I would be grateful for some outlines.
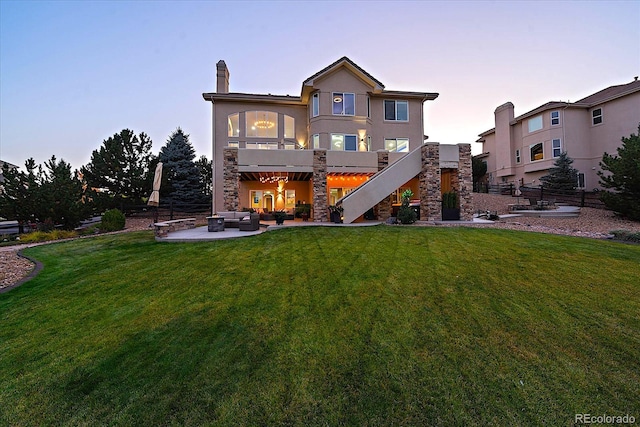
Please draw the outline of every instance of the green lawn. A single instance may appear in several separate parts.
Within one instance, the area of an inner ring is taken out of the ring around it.
[[[36,247],[26,251],[46,266],[37,278],[0,297],[0,425],[361,425],[572,425],[575,413],[633,415],[640,420],[640,246],[541,234],[488,229],[380,226],[356,228],[290,228],[238,240],[183,244],[158,244],[149,232],[120,234]]]

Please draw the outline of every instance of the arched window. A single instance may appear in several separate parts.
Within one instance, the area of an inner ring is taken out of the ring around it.
[[[239,113],[235,113],[228,116],[228,136],[231,137],[238,137],[239,135]]]
[[[246,137],[278,138],[278,114],[274,112],[264,111],[248,111],[245,113],[246,121]]]

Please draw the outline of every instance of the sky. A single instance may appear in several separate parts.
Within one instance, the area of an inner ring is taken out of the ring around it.
[[[0,159],[21,166],[29,157],[42,164],[54,155],[80,169],[104,140],[126,128],[151,136],[155,155],[179,126],[188,134],[197,154],[211,158],[211,104],[203,100],[202,93],[215,91],[215,64],[223,58],[230,70],[230,92],[300,95],[302,81],[345,55],[385,85],[385,89],[440,93],[438,99],[425,102],[425,132],[431,141],[445,144],[472,143],[473,154],[482,152],[477,135],[494,127],[494,108],[511,100],[518,116],[549,101],[576,101],[610,85],[630,83],[640,72],[640,1],[486,1],[314,1],[34,1],[0,1]]]

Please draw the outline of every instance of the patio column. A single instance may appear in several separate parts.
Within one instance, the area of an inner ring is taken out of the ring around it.
[[[378,220],[385,221],[392,216],[392,206],[391,197],[390,195],[386,197],[375,206],[375,213]],[[385,150],[380,150],[377,152],[378,158],[378,172],[385,168],[389,165],[389,152]]]
[[[458,178],[458,188],[460,203],[460,219],[463,220],[469,221],[473,219],[473,201],[472,197],[473,193],[472,165],[471,154],[471,148],[470,144],[458,144],[459,154],[459,160],[457,172]]]
[[[240,175],[238,171],[238,148],[227,148],[229,147],[223,149],[223,169],[224,173],[223,177],[224,181],[223,186],[224,210],[229,211],[237,211],[239,202],[239,179]]]
[[[420,207],[420,216],[422,220],[434,221],[441,220],[442,216],[441,209],[441,183],[439,151],[439,143],[427,143],[422,146],[421,152],[422,156],[422,169],[419,175]]]
[[[313,195],[313,222],[326,222],[329,220],[328,216],[327,173],[326,149],[313,149]]]

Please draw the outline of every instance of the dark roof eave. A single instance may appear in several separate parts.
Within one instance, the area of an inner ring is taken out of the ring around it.
[[[235,93],[203,93],[203,97],[205,101],[217,101],[240,102],[267,102],[279,104],[283,104],[304,105],[300,97],[298,96],[280,95]]]
[[[423,101],[431,100],[435,100],[439,95],[439,93],[416,92],[404,91],[391,91],[385,90],[379,93],[369,93],[373,97],[396,97],[416,98],[423,99]]]

